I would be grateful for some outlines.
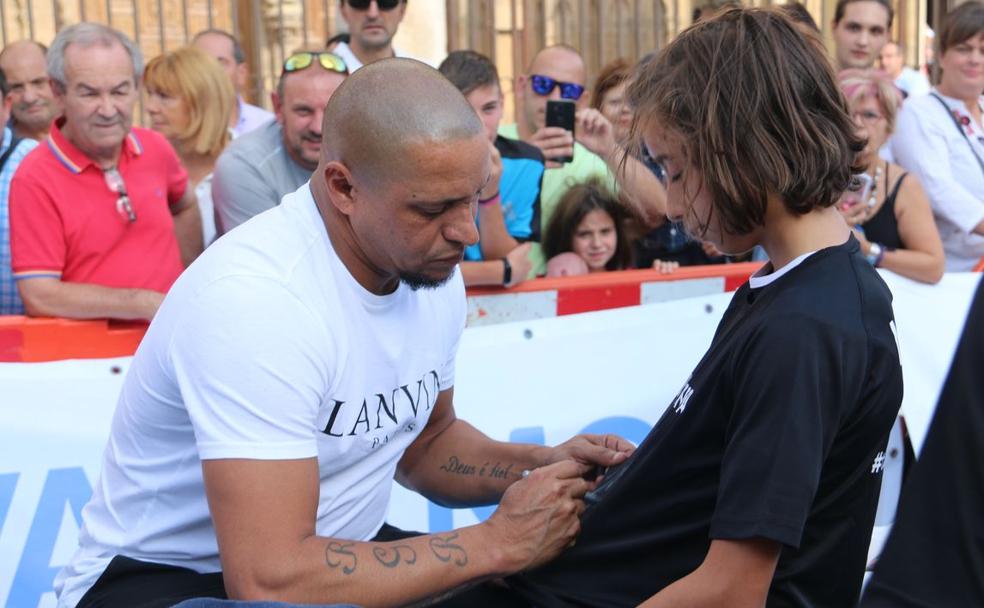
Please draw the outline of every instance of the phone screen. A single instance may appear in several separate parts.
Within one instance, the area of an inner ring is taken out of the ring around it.
[[[552,100],[547,101],[545,125],[549,127],[559,127],[571,132],[572,136],[575,134],[575,122],[576,108],[574,103],[569,101],[559,101]],[[564,163],[572,162],[573,158],[571,155],[566,157],[558,157],[549,159],[557,162]]]
[[[873,181],[870,175],[866,173],[862,173],[853,175],[847,190],[845,191],[840,200],[841,209],[846,210],[854,206],[859,203],[863,203],[867,204],[871,192]]]

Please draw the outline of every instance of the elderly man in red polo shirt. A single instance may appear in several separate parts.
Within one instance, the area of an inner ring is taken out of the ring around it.
[[[143,65],[140,51],[124,34],[96,23],[79,23],[60,32],[48,52],[48,69],[53,91],[64,108],[64,116],[54,122],[48,138],[25,158],[11,184],[10,211],[12,269],[28,315],[86,318],[152,319],[172,282],[202,250],[200,219],[192,187],[188,188],[187,174],[167,140],[153,131],[130,126]]]

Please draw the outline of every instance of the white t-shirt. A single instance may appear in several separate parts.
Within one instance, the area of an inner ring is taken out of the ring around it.
[[[204,492],[200,460],[234,458],[269,460],[319,458],[321,480],[316,530],[320,536],[370,540],[384,523],[397,461],[426,424],[439,392],[453,386],[455,353],[466,319],[466,301],[460,271],[443,287],[413,291],[402,283],[392,295],[375,296],[355,281],[334,251],[307,184],[284,198],[280,206],[259,215],[208,248],[174,285],[137,351],[123,387],[92,499],[84,508],[79,550],[54,582],[60,606],[74,606],[116,555],[208,572],[221,571],[217,543]]]
[[[332,52],[342,58],[345,62],[350,74],[363,67],[363,63],[357,58],[347,43],[342,42],[337,45]],[[417,59],[409,55],[394,47],[393,52],[395,57]]]
[[[984,130],[984,124],[971,124],[972,133],[966,140],[945,108],[931,94],[907,99],[899,115],[895,132],[890,141],[896,162],[917,177],[930,200],[945,252],[947,271],[967,271],[972,269],[984,254],[984,236],[973,234],[973,230],[984,218],[984,175],[974,153],[984,159],[984,143],[978,138]],[[955,110],[972,120],[962,101],[940,95],[951,112]],[[980,102],[984,108],[984,96]]]

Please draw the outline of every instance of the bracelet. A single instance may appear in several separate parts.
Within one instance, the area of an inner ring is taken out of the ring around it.
[[[878,267],[883,260],[885,254],[885,250],[880,244],[872,242],[870,245],[868,254],[865,257],[868,262],[874,267]]]
[[[480,206],[485,206],[494,204],[498,204],[500,201],[500,194],[498,191],[495,195],[487,199],[480,199],[478,202]]]

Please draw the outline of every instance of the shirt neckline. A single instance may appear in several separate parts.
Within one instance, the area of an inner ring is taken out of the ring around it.
[[[817,253],[815,250],[803,254],[789,262],[781,268],[770,273],[764,273],[768,269],[772,269],[771,262],[765,265],[753,274],[749,279],[749,287],[752,289],[759,289],[773,283],[800,265],[808,258]]]

